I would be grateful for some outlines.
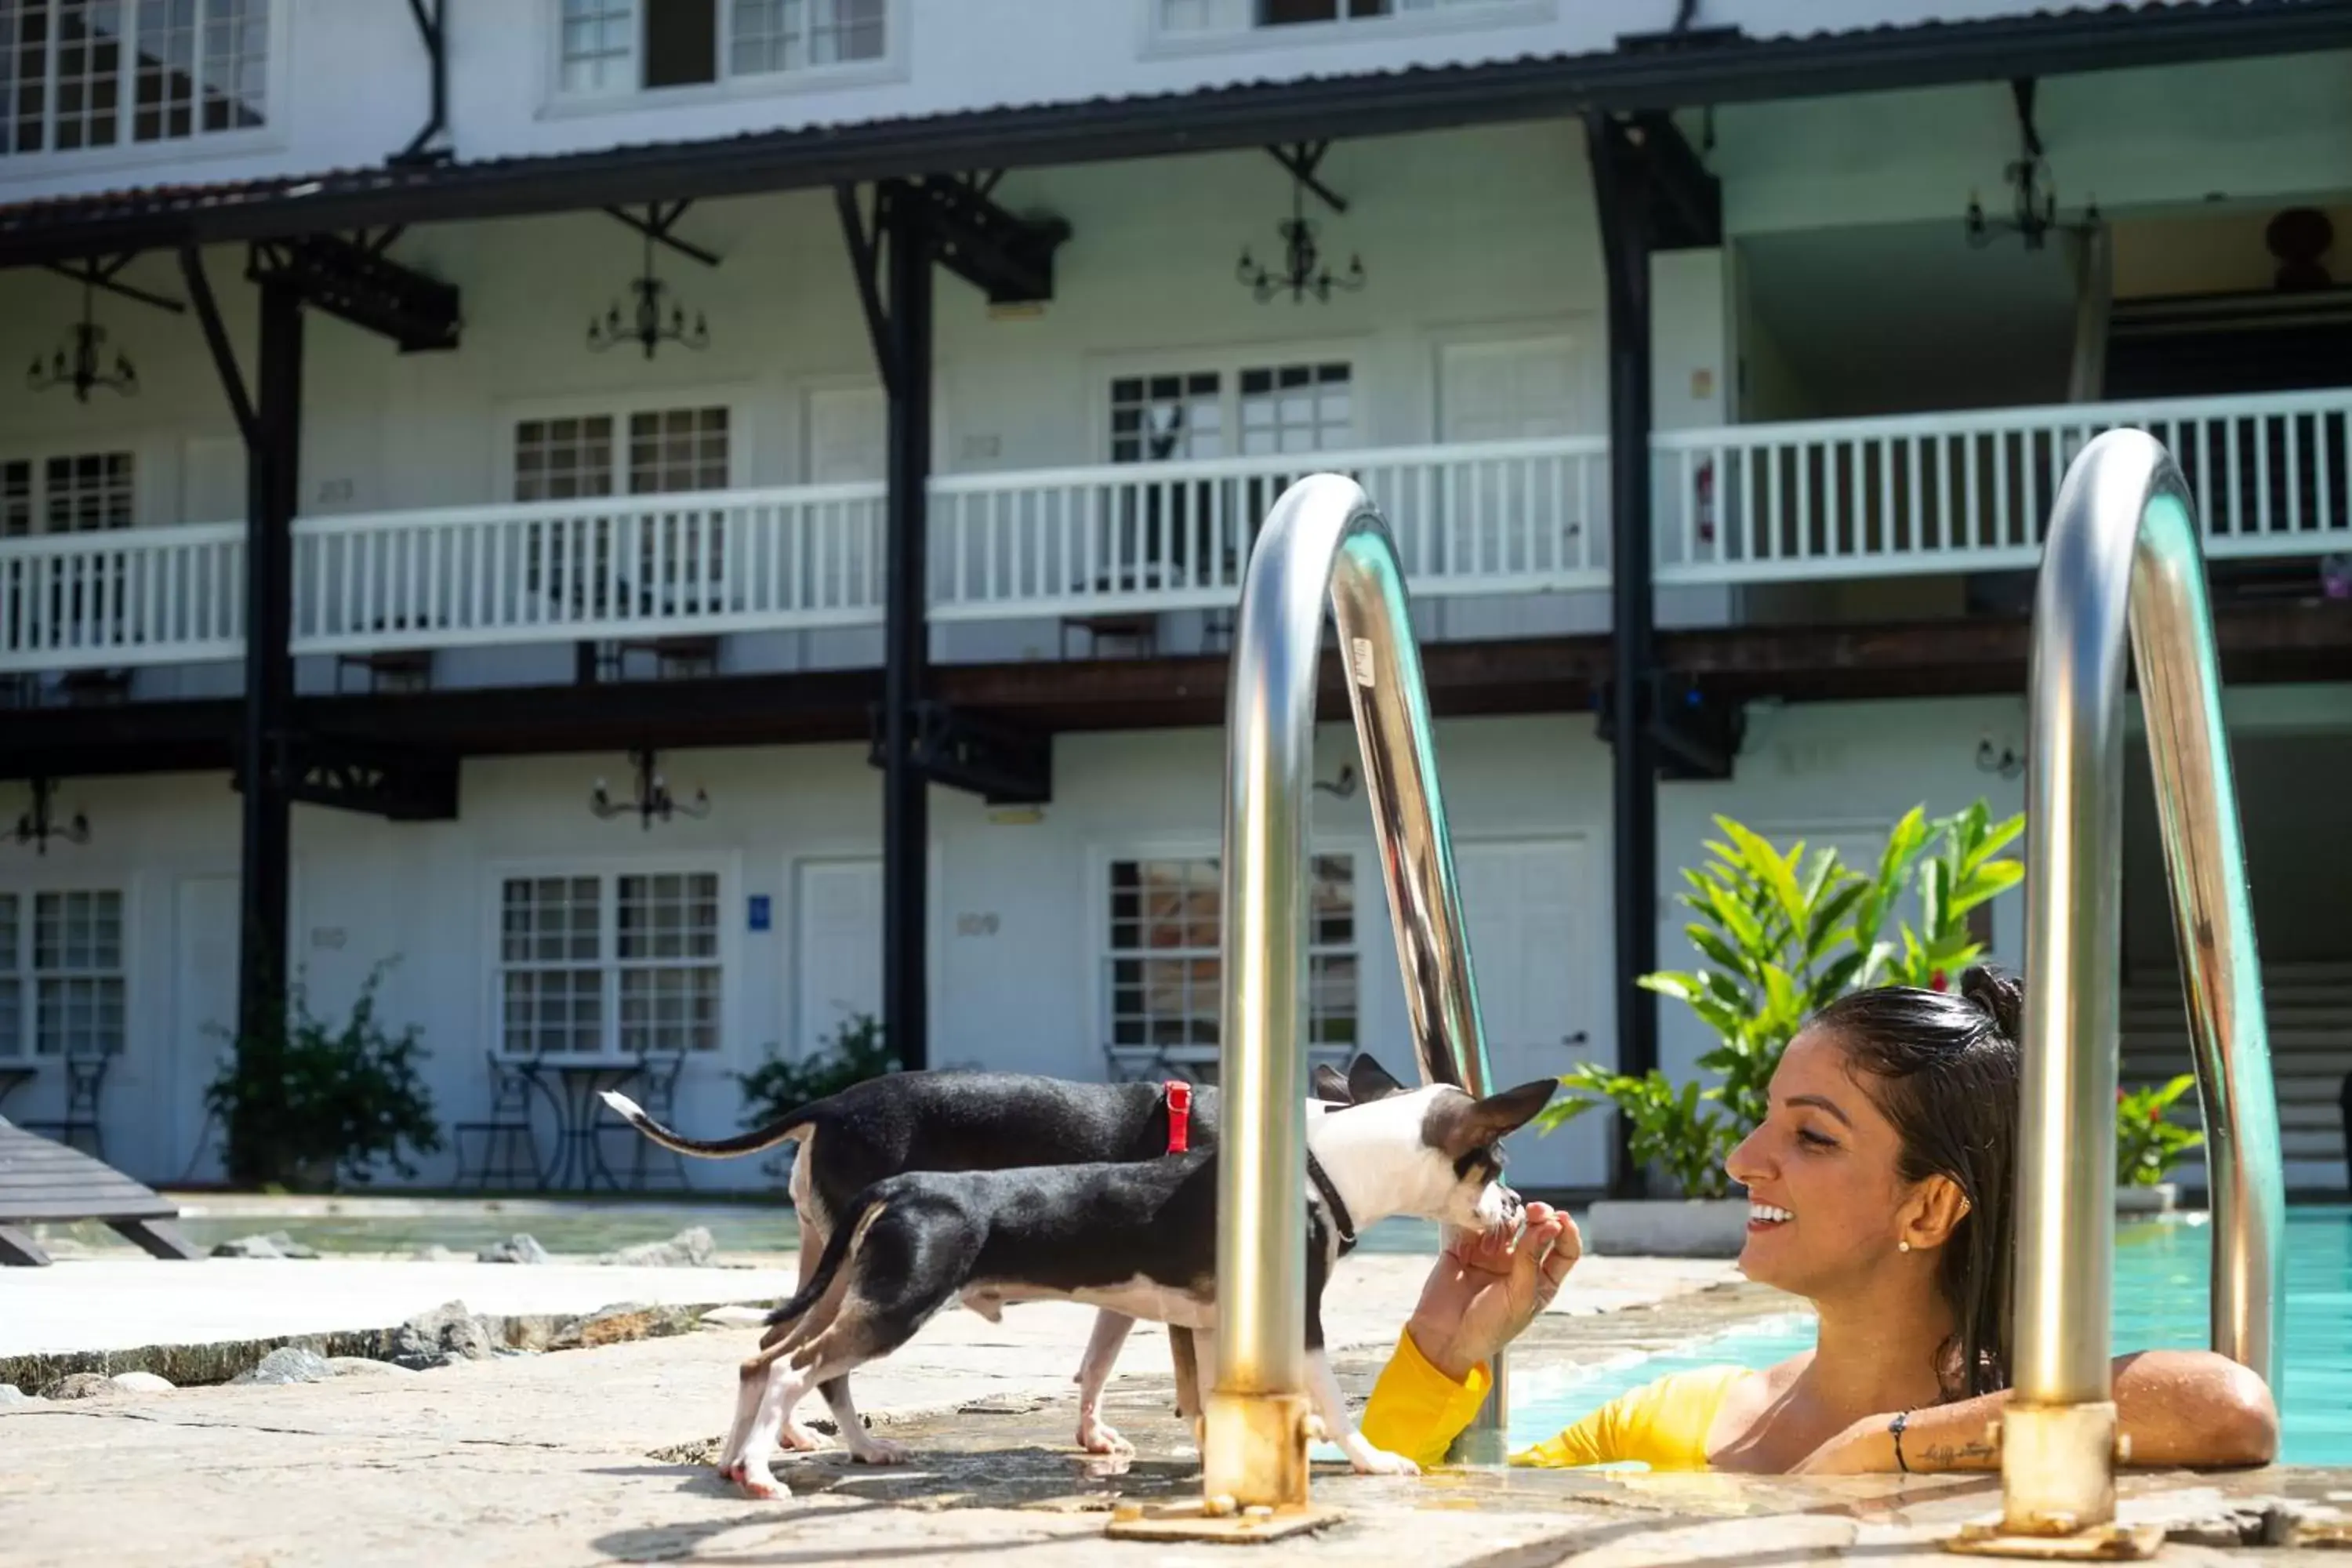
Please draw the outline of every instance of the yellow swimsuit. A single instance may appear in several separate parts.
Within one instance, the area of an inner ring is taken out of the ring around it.
[[[1547,1441],[1509,1457],[1513,1464],[1550,1468],[1638,1460],[1655,1471],[1706,1468],[1706,1437],[1724,1399],[1748,1369],[1727,1365],[1669,1374],[1623,1394]],[[1456,1383],[1429,1363],[1407,1331],[1378,1382],[1360,1424],[1363,1434],[1376,1447],[1411,1458],[1426,1468],[1440,1464],[1450,1443],[1467,1426],[1486,1394],[1490,1377],[1485,1366],[1474,1368],[1465,1383]]]

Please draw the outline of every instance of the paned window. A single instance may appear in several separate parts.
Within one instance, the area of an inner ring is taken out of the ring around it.
[[[1216,858],[1113,860],[1108,868],[1109,915],[1103,957],[1110,1044],[1117,1049],[1219,1045],[1222,991],[1222,871]],[[1358,1042],[1359,994],[1352,856],[1316,855],[1311,861],[1311,936],[1307,963],[1310,1047],[1349,1047]]]
[[[667,871],[603,875],[541,875],[503,879],[499,963],[501,1002],[500,1048],[514,1056],[619,1056],[715,1051],[719,1047],[723,978],[719,930],[719,878],[714,872]]]
[[[115,889],[0,893],[0,1059],[114,1054],[123,1050],[126,1030],[123,895]]]
[[[0,154],[27,154],[183,141],[262,128],[267,122],[270,0],[7,0],[0,5]]]
[[[559,20],[559,78],[568,95],[593,95],[797,74],[879,60],[887,55],[887,0],[562,0]]]

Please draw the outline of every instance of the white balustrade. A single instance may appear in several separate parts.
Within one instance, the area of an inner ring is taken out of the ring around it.
[[[2074,405],[1662,432],[1653,444],[1658,581],[1663,584],[1755,583],[2021,569],[2038,564],[2043,530],[2067,463],[2095,435],[2116,426],[2146,429],[2177,456],[2196,496],[2208,553],[2219,557],[2323,553],[2352,546],[2345,484],[2352,468],[2352,391]]]
[[[1660,584],[1766,583],[2033,568],[2056,486],[2073,453],[2102,429],[2145,427],[2175,452],[2196,496],[2209,554],[2219,557],[2352,552],[2352,390],[1776,424],[1659,433],[1651,453]],[[930,616],[947,622],[1220,608],[1234,605],[1255,529],[1281,490],[1302,474],[1333,469],[1354,477],[1390,517],[1416,598],[1600,590],[1608,584],[1608,451],[1603,438],[1580,437],[945,476],[933,480],[929,542]],[[294,652],[328,654],[876,625],[884,617],[884,489],[865,484],[563,500],[298,520],[294,531]],[[0,672],[122,667],[236,658],[243,654],[244,527],[231,522],[0,540]]]
[[[1606,585],[1607,468],[1605,439],[1582,438],[1193,460],[944,477],[934,483],[929,512],[930,615],[941,621],[1234,605],[1255,531],[1277,495],[1299,476],[1330,470],[1354,477],[1391,517],[1414,595],[1562,591]]]
[[[771,490],[681,493],[301,520],[295,528],[295,652],[345,652],[845,626],[878,622],[882,605],[882,486],[858,484]]]
[[[244,527],[229,523],[29,536],[0,541],[0,671],[19,672],[142,666],[236,658],[243,652]]]

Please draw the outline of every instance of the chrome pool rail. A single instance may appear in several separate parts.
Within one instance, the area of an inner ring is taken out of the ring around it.
[[[1334,616],[1421,1074],[1484,1095],[1491,1086],[1439,785],[1426,693],[1398,553],[1386,522],[1357,482],[1328,472],[1297,480],[1275,502],[1249,561],[1235,625],[1229,693],[1224,840],[1217,1331],[1202,1443],[1204,1496],[1232,1498],[1239,1507],[1301,1508],[1307,1500],[1303,1061],[1307,1036],[1308,837],[1325,604]],[[1471,1458],[1500,1457],[1504,1393],[1498,1357],[1495,1392],[1465,1440]]]
[[[2074,458],[2056,499],[2037,584],[2029,683],[2025,994],[2010,1402],[2002,1418],[2003,1529],[2011,1535],[2072,1534],[2113,1522],[2117,1440],[2110,1345],[2121,937],[2121,840],[2126,671],[2136,657],[2203,1119],[2212,1217],[2212,1349],[2252,1369],[2279,1393],[2284,1197],[2277,1110],[2205,573],[2190,495],[2170,454],[2145,432],[2122,428],[2098,436]]]

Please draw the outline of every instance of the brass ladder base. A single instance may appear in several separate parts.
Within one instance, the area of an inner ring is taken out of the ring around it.
[[[1109,1539],[1235,1544],[1255,1544],[1280,1540],[1324,1528],[1345,1517],[1339,1509],[1312,1504],[1277,1510],[1267,1507],[1213,1510],[1208,1499],[1163,1505],[1121,1504],[1114,1510],[1105,1532]]]
[[[1947,1551],[1963,1554],[2047,1561],[2141,1561],[2155,1557],[2166,1539],[2166,1531],[2161,1525],[2105,1525],[2067,1534],[2038,1535],[2007,1533],[1999,1521],[1965,1526],[1946,1546]]]

